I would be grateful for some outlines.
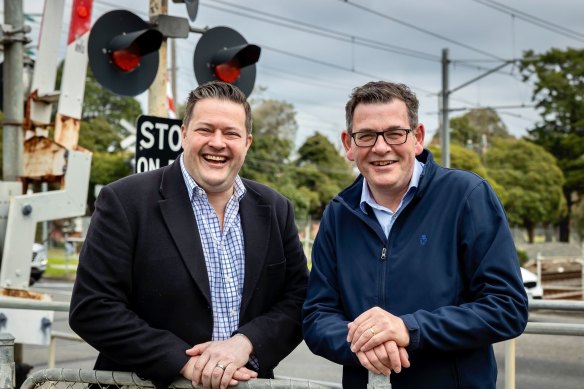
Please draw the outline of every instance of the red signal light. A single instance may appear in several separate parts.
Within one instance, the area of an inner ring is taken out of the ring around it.
[[[87,18],[90,14],[90,13],[86,5],[82,3],[76,8],[77,14],[78,17],[83,19]]]
[[[219,80],[229,83],[233,83],[240,77],[241,71],[240,67],[233,63],[233,61],[228,61],[230,62],[220,64],[214,67],[214,72]]]
[[[93,0],[74,0],[72,6],[70,27],[69,31],[68,40],[68,44],[70,44],[81,37],[86,33],[90,31],[91,25],[91,16]]]
[[[131,72],[140,65],[141,56],[130,50],[126,49],[118,50],[112,52],[112,60],[115,66],[119,69],[125,72]]]

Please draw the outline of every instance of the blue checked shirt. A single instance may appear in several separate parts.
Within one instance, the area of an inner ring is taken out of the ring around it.
[[[186,170],[182,154],[179,162],[188,191],[191,195],[191,203],[201,239],[209,281],[211,294],[213,318],[213,327],[212,340],[223,340],[229,338],[239,326],[239,315],[244,283],[244,241],[239,212],[239,202],[245,194],[245,188],[239,176],[236,177],[234,194],[227,203],[224,216],[223,231],[221,230],[217,214],[209,202],[205,191],[197,184]]]

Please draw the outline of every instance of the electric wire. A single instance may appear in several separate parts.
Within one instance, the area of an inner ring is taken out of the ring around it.
[[[363,46],[379,50],[430,61],[439,62],[441,57],[423,52],[385,43],[367,38],[353,35],[300,21],[288,18],[243,6],[219,0],[215,0],[214,3],[218,3],[249,12],[247,14],[205,3],[201,3],[202,6],[226,12],[280,26],[289,28],[341,41],[347,43]],[[288,24],[271,20],[272,19],[280,20]],[[263,15],[268,18],[258,16],[253,14]],[[297,26],[303,26],[308,28],[299,27]]]
[[[503,61],[504,59],[491,53],[485,51],[477,48],[455,40],[436,33],[425,29],[418,26],[401,20],[390,16],[365,6],[357,4],[351,1],[345,0],[338,0],[346,4],[377,16],[407,27],[423,33],[448,42],[486,56]]]
[[[491,0],[472,0],[480,4],[520,19],[534,25],[579,41],[584,43],[584,34],[557,24],[548,21],[498,2]]]

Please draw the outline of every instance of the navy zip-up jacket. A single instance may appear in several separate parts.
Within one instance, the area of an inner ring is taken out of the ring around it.
[[[365,215],[359,208],[363,180],[362,176],[332,200],[325,211],[312,251],[312,266],[307,297],[303,309],[303,330],[306,343],[314,353],[343,365],[343,387],[348,388],[366,388],[368,372],[362,367],[346,340],[348,331],[347,324],[368,309],[378,306],[402,319],[410,332],[409,355],[411,367],[391,375],[392,388],[495,388],[497,369],[492,347],[493,343],[516,337],[522,333],[527,323],[527,297],[522,283],[516,251],[503,207],[492,189],[485,180],[470,172],[444,168],[436,164],[427,149],[416,158],[425,164],[415,196],[399,215],[387,238],[371,209]]]

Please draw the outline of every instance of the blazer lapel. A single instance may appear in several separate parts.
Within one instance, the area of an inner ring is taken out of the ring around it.
[[[269,245],[265,243],[270,241],[271,226],[270,207],[262,202],[261,197],[255,192],[246,186],[247,190],[246,194],[240,202],[240,214],[245,246],[245,268],[244,285],[241,306],[241,312],[244,312],[250,302],[257,284],[266,260],[266,253]]]
[[[204,255],[197,226],[190,201],[190,197],[186,190],[180,166],[180,162],[177,161],[167,168],[164,173],[161,181],[160,190],[163,199],[159,200],[162,216],[171,235],[191,276],[205,297],[209,306],[211,305],[210,289]]]

